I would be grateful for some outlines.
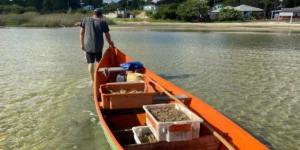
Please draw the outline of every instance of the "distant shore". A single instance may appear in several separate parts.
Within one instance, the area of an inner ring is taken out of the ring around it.
[[[142,29],[165,30],[189,30],[210,31],[259,31],[263,32],[280,31],[291,31],[300,32],[300,23],[298,24],[291,24],[284,22],[278,23],[274,21],[275,22],[256,22],[234,23],[164,23],[142,22],[124,22],[122,23],[118,22],[117,25],[110,25],[111,29],[130,30]]]
[[[176,22],[151,22],[143,21],[133,22],[125,21],[123,22],[118,20],[115,24],[108,25],[113,30],[159,30],[164,31],[162,30],[175,31],[228,31],[251,32],[276,32],[285,31],[300,32],[300,21],[292,24],[285,22],[268,21],[252,22],[227,22],[205,23],[198,23]],[[73,25],[66,28],[79,28],[79,26]],[[7,26],[10,27],[31,27],[29,26]],[[0,28],[6,28],[6,26],[1,26],[0,24]],[[58,27],[52,26],[55,28],[61,28],[61,26],[56,26]],[[38,26],[31,26],[34,27],[40,27]]]

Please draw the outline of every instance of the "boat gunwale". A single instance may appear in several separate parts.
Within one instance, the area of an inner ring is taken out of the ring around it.
[[[189,106],[188,106],[193,112],[201,117],[205,121],[212,126],[215,130],[220,131],[224,133],[228,133],[228,137],[230,138],[233,133],[235,137],[236,138],[229,141],[236,149],[240,149],[239,146],[235,145],[235,144],[234,140],[238,138],[242,138],[242,140],[249,141],[251,141],[252,146],[249,145],[249,147],[255,147],[263,150],[266,149],[270,149],[263,144],[246,131],[234,122],[225,116],[217,110],[213,108],[203,101],[195,96],[182,89],[170,82],[162,78],[149,70],[145,67],[145,74],[153,79],[155,79],[157,83],[164,83],[165,88],[166,87],[170,87],[177,88],[175,89],[181,91],[181,94],[184,94],[191,98],[191,102]],[[116,148],[121,150],[123,149],[122,147],[119,143],[114,136],[112,132],[107,125],[104,119],[100,109],[101,109],[98,100],[99,96],[98,98],[97,92],[99,92],[97,88],[97,82],[95,82],[94,85],[94,98],[96,106],[96,107],[102,127],[107,131],[109,137],[113,143],[115,147]],[[222,130],[214,126],[215,125],[211,123],[208,121],[213,121],[213,119],[215,119],[221,122],[227,124],[223,126],[234,128],[235,132],[236,133],[222,131]],[[120,54],[126,56],[126,61],[131,61],[133,60],[116,48],[112,49],[110,46],[106,51],[103,57],[107,57],[110,56],[109,52],[113,51],[115,55],[116,54]],[[206,112],[206,117],[203,117],[204,113],[200,114],[201,113],[196,110],[195,110],[193,105],[196,105],[207,110],[210,112]],[[97,67],[97,70],[99,70],[102,62],[102,60],[101,59]],[[207,119],[206,120],[207,116],[218,116],[216,117]],[[98,72],[95,78],[95,81],[98,80]],[[246,149],[250,149],[252,148],[248,148]]]

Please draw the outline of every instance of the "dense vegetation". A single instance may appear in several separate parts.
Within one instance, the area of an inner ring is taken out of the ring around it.
[[[71,14],[65,13],[56,13],[44,14],[40,14],[36,12],[25,12],[27,13],[20,14],[16,14],[0,15],[0,27],[1,25],[10,26],[14,26],[35,27],[69,27],[77,25],[82,21],[84,17],[91,16],[91,14],[89,11],[87,14],[75,13]],[[112,20],[108,19],[105,20],[110,24],[115,24]]]
[[[155,3],[151,0],[119,0],[118,2],[104,3],[100,0],[82,0],[82,4],[80,0],[0,0],[0,25],[15,25],[60,26],[70,26],[75,24],[76,22],[81,21],[82,17],[89,15],[90,12],[81,8],[85,5],[92,5],[95,7],[102,7],[105,14],[106,13],[113,12],[117,10],[126,10],[133,14],[137,14],[142,10],[144,5],[149,4],[153,4],[160,7],[156,10],[147,12],[146,14],[154,19],[161,20],[179,20],[190,21],[199,19],[199,16],[206,16],[207,13],[215,4],[222,3],[226,6],[228,5],[233,6],[237,6],[243,4],[265,9],[265,17],[270,15],[271,10],[276,10],[285,7],[289,8],[293,7],[300,6],[300,0],[283,0],[281,3],[280,0],[161,0]],[[219,16],[219,20],[238,20],[242,18],[239,12],[232,10],[222,10]]]
[[[115,2],[109,3],[104,3],[100,0],[0,0],[0,13],[6,11],[17,13],[23,13],[29,11],[33,11],[33,10],[44,13],[55,12],[66,12],[70,7],[74,10],[80,8],[84,5],[92,5],[96,7],[102,7],[108,12],[114,11],[118,8],[119,10],[130,9],[136,9],[141,10],[145,4],[154,4],[160,6],[167,4],[177,4],[178,6],[188,2],[188,0],[159,0],[156,4],[151,0],[119,0],[116,4]],[[280,6],[287,7],[293,7],[300,6],[300,0],[284,0],[281,3],[280,0],[205,0],[207,1],[206,5],[209,7],[213,7],[215,4],[222,3],[226,5],[237,6],[243,4],[261,8],[267,11],[274,9],[278,9]],[[193,4],[198,2],[203,0],[194,0]],[[82,6],[80,2],[80,1],[82,1]],[[3,6],[8,5],[10,6]]]
[[[228,20],[226,21],[231,21],[238,20],[242,18],[242,14],[238,11],[233,9],[222,9],[220,13],[219,18],[221,21]]]

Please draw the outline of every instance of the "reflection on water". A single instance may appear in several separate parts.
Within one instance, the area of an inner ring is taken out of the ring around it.
[[[142,61],[144,65],[159,75],[200,98],[221,112],[268,146],[274,149],[297,149],[300,145],[300,113],[299,109],[300,89],[300,51],[299,34],[286,32],[270,33],[238,32],[194,32],[130,31],[120,31],[116,30],[111,32],[116,46],[135,60]],[[97,118],[93,100],[92,91],[82,53],[79,49],[78,30],[74,29],[13,29],[0,29],[0,89],[0,149],[109,149]]]

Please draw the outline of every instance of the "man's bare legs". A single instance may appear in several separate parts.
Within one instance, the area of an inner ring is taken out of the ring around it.
[[[88,63],[88,70],[90,77],[92,85],[93,84],[96,71],[95,73],[94,68],[94,63]],[[96,61],[96,67],[98,63]]]
[[[92,63],[88,63],[88,71],[90,76],[91,82],[92,84],[94,81],[94,64]]]

